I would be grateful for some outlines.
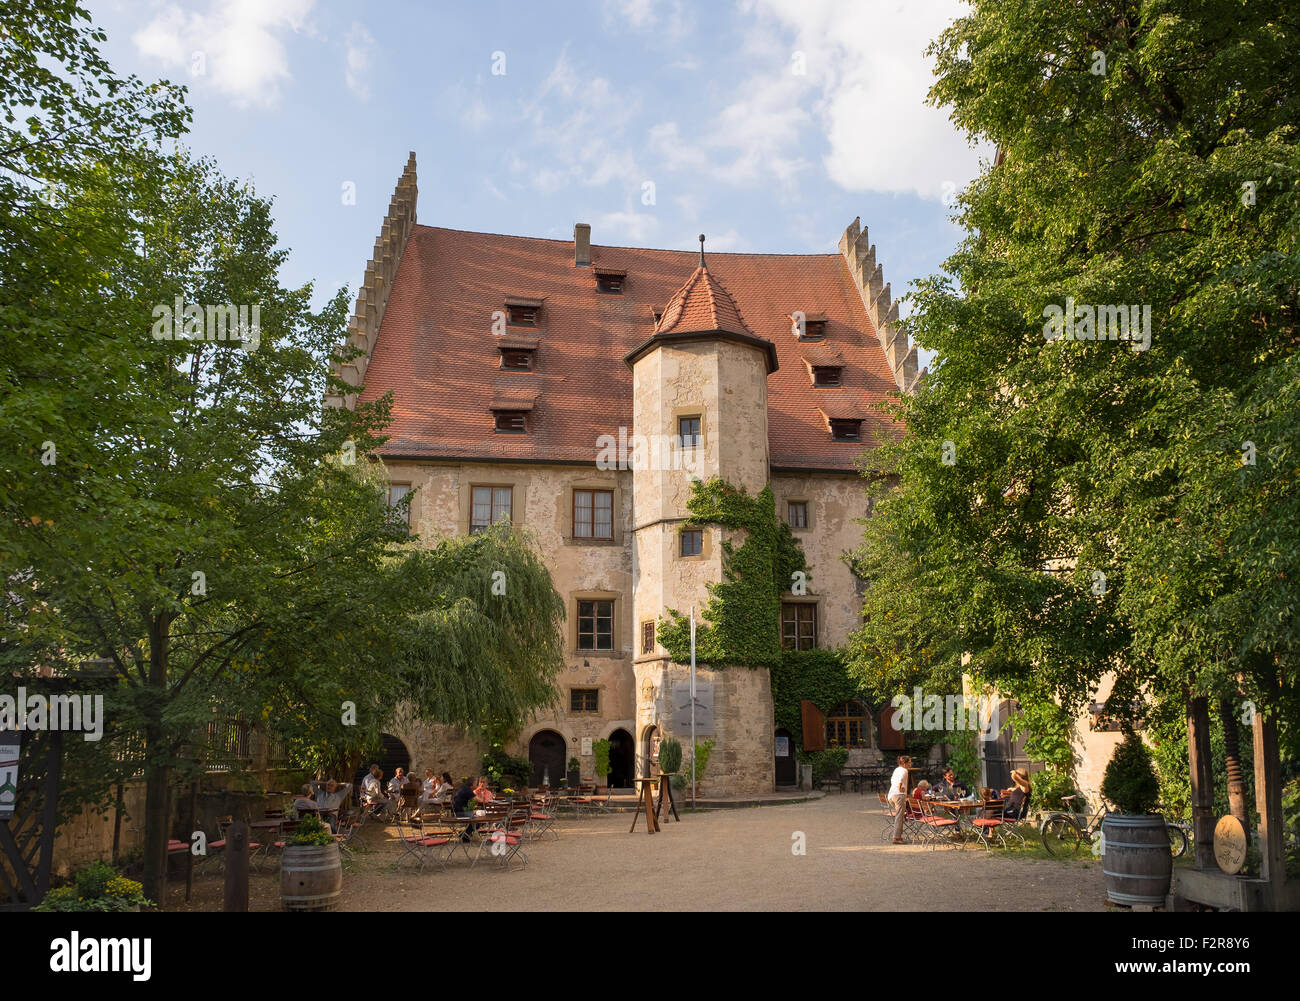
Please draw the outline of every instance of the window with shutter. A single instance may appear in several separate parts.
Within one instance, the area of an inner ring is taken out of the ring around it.
[[[801,700],[800,706],[803,747],[805,751],[825,750],[825,719],[822,713],[815,704],[807,700]]]

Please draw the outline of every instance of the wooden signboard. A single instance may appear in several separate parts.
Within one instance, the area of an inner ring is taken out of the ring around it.
[[[1238,874],[1242,868],[1245,860],[1247,841],[1245,829],[1239,820],[1231,815],[1224,815],[1218,822],[1215,828],[1213,842],[1215,859],[1221,870],[1229,874]]]

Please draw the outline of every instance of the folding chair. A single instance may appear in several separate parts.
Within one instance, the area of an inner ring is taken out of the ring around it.
[[[558,840],[558,832],[556,828],[556,810],[555,797],[547,795],[536,798],[530,806],[530,822],[528,832],[528,836],[534,839],[539,839],[549,834],[553,840]]]
[[[479,848],[487,847],[491,854],[500,861],[507,871],[515,871],[514,860],[521,859],[523,864],[517,868],[522,869],[529,861],[528,856],[523,852],[522,848],[530,818],[531,808],[527,803],[514,805],[504,814],[499,824],[488,831]]]
[[[588,799],[588,809],[592,812],[610,813],[611,791],[607,788],[605,794],[601,796],[594,794]]]
[[[351,844],[364,824],[365,820],[363,813],[359,811],[354,810],[346,812],[340,811],[338,822],[338,831],[333,835],[341,851],[345,852],[350,857],[356,857]]]
[[[1005,846],[1004,832],[1007,823],[1004,813],[1004,804],[1000,801],[984,799],[978,816],[969,821],[981,846],[987,849],[992,847],[991,840],[995,838],[1000,845]]]
[[[906,811],[903,828],[904,838],[915,843],[928,843],[930,835],[927,826],[923,823],[921,812],[915,807],[916,802],[909,797],[903,801],[901,808]],[[894,827],[897,814],[885,793],[878,793],[879,799],[887,815],[886,823],[881,832],[881,840],[887,843],[892,842],[894,834]]]
[[[925,826],[928,846],[932,848],[945,847],[954,848],[961,843],[952,836],[960,829],[958,819],[949,815],[936,813],[932,804],[922,799],[913,801],[918,805],[922,822]]]

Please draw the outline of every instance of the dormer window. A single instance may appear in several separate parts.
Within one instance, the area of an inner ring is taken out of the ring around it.
[[[800,341],[820,341],[825,339],[826,333],[827,319],[824,313],[802,312],[791,313],[792,329],[795,337]]]
[[[537,323],[539,310],[535,307],[511,305],[507,307],[507,323],[512,326],[536,327]]]
[[[500,369],[507,371],[532,371],[534,367],[535,349],[511,348],[502,347]]]
[[[653,323],[657,326],[661,319],[664,311],[658,308],[652,309]]]
[[[841,377],[842,369],[837,366],[812,366],[813,386],[819,388],[840,388],[842,384]]]
[[[833,441],[853,442],[860,441],[860,428],[862,421],[858,419],[831,419],[829,422]]]
[[[600,294],[617,295],[623,295],[626,276],[626,271],[596,269],[597,290]]]
[[[508,326],[535,328],[540,327],[540,313],[542,306],[542,299],[510,298],[505,301]]]
[[[499,433],[526,433],[526,411],[503,411],[494,412],[495,422],[495,431]]]

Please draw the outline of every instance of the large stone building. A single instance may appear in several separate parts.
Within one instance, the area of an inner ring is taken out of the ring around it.
[[[692,477],[719,476],[754,493],[769,485],[812,565],[807,594],[787,596],[782,608],[783,639],[798,646],[839,646],[857,624],[861,604],[854,579],[840,556],[858,543],[867,501],[855,462],[878,435],[898,432],[874,405],[917,380],[917,355],[897,326],[897,311],[865,230],[856,221],[842,234],[838,254],[745,254],[639,249],[592,244],[590,226],[577,224],[571,241],[464,232],[416,224],[416,173],[413,153],[393,197],[362,286],[349,334],[363,355],[339,371],[360,393],[334,402],[344,406],[394,393],[394,417],[382,455],[397,497],[412,491],[410,526],[425,539],[471,531],[506,518],[534,534],[568,611],[560,710],[530,720],[514,750],[556,781],[574,756],[592,776],[591,740],[611,739],[612,785],[625,785],[648,767],[661,736],[673,730],[673,685],[687,677],[656,642],[654,625],[667,609],[703,608],[707,583],[721,579],[722,530],[682,531]],[[704,700],[711,695],[715,748],[709,769],[709,791],[729,795],[769,791],[790,761],[778,760],[768,672],[740,668],[700,672]],[[435,721],[409,721],[396,732],[416,766],[467,774],[477,769],[479,747]]]

